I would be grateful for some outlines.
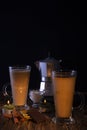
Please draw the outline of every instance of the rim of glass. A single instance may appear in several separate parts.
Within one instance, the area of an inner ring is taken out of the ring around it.
[[[73,69],[62,69],[58,70],[53,70],[52,72],[52,76],[62,76],[60,77],[65,76],[77,76],[77,70]]]
[[[31,66],[29,65],[12,65],[14,66],[9,66],[9,70],[18,70],[22,69],[31,70]]]

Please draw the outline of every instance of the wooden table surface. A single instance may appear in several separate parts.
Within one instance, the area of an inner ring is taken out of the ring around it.
[[[58,128],[56,129],[56,127],[55,118],[51,118],[53,119],[51,120],[40,122],[34,122],[30,120],[21,121],[17,123],[14,122],[13,118],[8,118],[4,117],[2,113],[0,115],[0,130],[61,130],[57,125]],[[74,114],[74,117],[76,121],[77,125],[72,126],[72,129],[70,130],[87,130],[87,115],[81,114],[83,113],[76,112],[76,113],[74,111],[75,116]],[[36,118],[38,119],[37,116]]]
[[[32,120],[28,120],[20,121],[17,123],[14,122],[13,118],[9,118],[5,117],[2,113],[3,100],[0,100],[0,130],[61,130],[58,125],[56,128],[55,116],[54,118],[55,115],[49,116],[53,113],[52,112],[48,113],[44,113],[44,116],[46,116],[48,120],[45,121],[45,120],[41,122],[40,121],[34,122]],[[71,130],[87,130],[87,107],[86,107],[82,110],[74,110],[72,114],[75,119],[76,123],[76,125],[72,125],[71,128]],[[40,119],[36,117],[38,116],[34,117],[37,119]],[[64,130],[68,130],[66,129],[68,128],[64,129]],[[43,113],[39,113],[42,114],[43,116]]]

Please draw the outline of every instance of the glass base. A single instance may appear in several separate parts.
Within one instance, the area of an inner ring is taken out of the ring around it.
[[[64,123],[68,125],[69,124],[75,124],[75,119],[71,117],[67,118],[56,118],[56,122],[59,124],[64,124]]]
[[[79,130],[80,129],[80,125],[81,124],[77,123],[77,121],[74,121],[76,120],[71,117],[69,118],[64,118],[64,119],[53,117],[52,120],[55,124],[56,126],[56,130],[58,129],[59,130]]]
[[[25,105],[19,106],[15,106],[15,109],[18,111],[24,111],[22,110],[26,111],[30,109],[30,108],[27,104]]]
[[[69,118],[56,118],[56,127],[60,130],[77,130],[77,128],[75,120],[71,117]]]
[[[34,103],[33,102],[32,107],[36,108],[40,108],[39,107],[40,104],[38,103]]]

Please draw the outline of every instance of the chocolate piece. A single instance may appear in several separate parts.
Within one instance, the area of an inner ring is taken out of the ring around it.
[[[34,121],[37,123],[43,122],[48,120],[46,116],[39,112],[37,109],[31,108],[28,112],[28,113],[31,117],[33,120]]]

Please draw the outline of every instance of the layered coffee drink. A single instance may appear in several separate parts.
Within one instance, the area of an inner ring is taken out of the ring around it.
[[[75,72],[66,72],[68,73],[64,72],[59,72],[57,73],[55,72],[52,78],[54,91],[54,100],[55,104],[56,116],[60,118],[69,118],[71,116],[72,110],[73,99],[75,87],[76,76],[77,75],[73,73]]]
[[[30,77],[30,70],[26,69],[21,68],[23,69],[20,69],[16,68],[18,69],[14,68],[14,69],[9,68],[10,77],[11,85],[12,90],[13,102],[15,106],[22,106],[26,104],[27,99],[28,89]]]

